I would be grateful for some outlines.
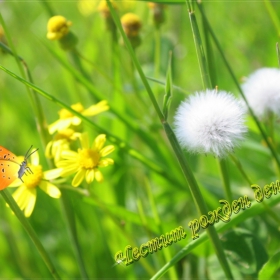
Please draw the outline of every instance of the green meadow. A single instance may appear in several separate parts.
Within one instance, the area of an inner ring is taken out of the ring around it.
[[[0,249],[0,279],[238,279],[279,279],[280,221],[279,211],[280,199],[280,153],[279,112],[270,112],[264,119],[256,116],[253,107],[246,111],[245,124],[247,131],[240,143],[222,158],[209,153],[193,153],[179,144],[175,132],[174,116],[181,102],[196,92],[213,89],[229,92],[246,106],[241,86],[255,70],[262,68],[280,68],[279,50],[276,46],[280,35],[280,1],[210,1],[173,0],[155,1],[153,5],[147,1],[49,1],[7,1],[0,1],[0,145],[17,156],[26,156],[26,172],[21,178],[12,170],[21,168],[24,157],[12,161],[3,158],[8,153],[0,150]],[[180,226],[187,235],[176,239],[176,231]],[[38,148],[29,158],[26,154],[32,144],[30,152]],[[50,22],[51,17],[58,15],[63,16]],[[12,176],[7,182],[5,176]]]

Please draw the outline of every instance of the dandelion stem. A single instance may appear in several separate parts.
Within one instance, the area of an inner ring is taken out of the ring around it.
[[[232,160],[242,175],[243,177],[249,185],[252,185],[252,182],[247,175],[244,170],[239,160],[232,154],[230,154],[230,156]]]
[[[202,42],[199,31],[194,11],[189,10],[189,14],[191,25],[193,35],[194,39],[197,56],[198,58],[200,71],[204,89],[211,89],[212,87],[210,79],[209,72],[203,46],[202,47]]]
[[[225,191],[226,198],[230,203],[233,199],[232,198],[232,193],[230,187],[230,181],[228,171],[228,167],[227,160],[225,159],[218,159],[219,163],[220,170],[222,175],[224,189]]]
[[[225,65],[229,72],[234,82],[242,97],[245,102],[250,113],[260,132],[268,147],[269,148],[272,155],[276,162],[278,168],[280,171],[280,162],[276,152],[274,148],[271,144],[264,130],[249,104],[240,86],[238,81],[235,76],[231,67],[228,62],[218,41],[207,19],[203,9],[200,2],[197,5],[208,27],[208,29],[219,52],[223,61],[224,61]]]
[[[276,50],[278,61],[278,65],[280,69],[280,55],[279,44],[277,41],[276,46]]]
[[[187,162],[173,131],[168,123],[164,120],[164,116],[159,106],[148,82],[145,76],[136,56],[128,39],[125,34],[118,17],[111,4],[110,0],[106,0],[112,16],[117,27],[121,33],[125,44],[139,74],[153,105],[162,124],[164,128],[165,132],[179,162],[184,175],[188,182],[193,198],[198,209],[201,215],[207,213],[207,209],[197,183],[193,174]],[[219,239],[214,227],[208,227],[207,231],[214,246],[217,255],[221,265],[225,273],[228,278],[232,278],[232,275]]]
[[[7,189],[1,190],[1,194],[6,202],[9,206],[18,219],[19,221],[27,232],[41,256],[42,258],[49,270],[54,279],[60,279],[60,278],[55,268],[52,263],[50,258],[44,248],[32,227],[24,216],[22,212],[15,201],[12,196]]]

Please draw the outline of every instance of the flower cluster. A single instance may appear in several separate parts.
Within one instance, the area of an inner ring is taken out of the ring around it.
[[[109,154],[115,150],[113,145],[104,146],[106,139],[106,135],[102,134],[98,135],[91,146],[89,144],[89,138],[87,132],[83,132],[81,124],[82,120],[67,110],[63,109],[59,111],[59,120],[49,125],[49,131],[53,138],[47,145],[45,153],[47,158],[53,158],[57,168],[43,172],[43,168],[39,163],[39,158],[38,153],[31,154],[31,164],[28,166],[33,173],[23,175],[23,182],[19,179],[15,180],[9,187],[20,187],[14,192],[13,196],[21,209],[23,210],[26,217],[31,215],[35,205],[37,192],[37,186],[53,198],[59,198],[61,193],[58,187],[54,185],[57,178],[62,177],[67,177],[75,173],[75,175],[72,181],[72,186],[77,187],[85,180],[89,185],[94,179],[98,182],[103,182],[103,177],[100,168],[114,164],[113,158],[104,158]],[[108,102],[104,100],[86,109],[79,103],[72,105],[71,108],[85,116],[94,116],[109,109]],[[78,148],[76,153],[71,146],[78,139],[81,144],[81,148]],[[22,162],[20,158],[17,161]]]

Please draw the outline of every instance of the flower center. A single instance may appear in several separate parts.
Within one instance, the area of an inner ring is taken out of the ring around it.
[[[25,184],[27,188],[34,188],[38,186],[41,181],[42,177],[43,177],[42,166],[40,165],[37,166],[31,165],[30,168],[31,169],[33,173],[28,173],[30,172],[26,171],[24,176],[23,177],[24,184]]]
[[[99,161],[100,159],[100,155],[98,151],[91,149],[79,149],[78,154],[79,152],[79,160],[80,166],[81,166],[87,169],[92,169],[98,166]]]

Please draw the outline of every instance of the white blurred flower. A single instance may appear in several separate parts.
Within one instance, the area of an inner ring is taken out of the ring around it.
[[[242,86],[242,88],[250,106],[257,116],[261,118],[265,116],[269,112],[273,112],[279,115],[280,113],[280,70],[275,68],[262,68],[252,73],[248,78]]]
[[[243,135],[247,130],[244,124],[244,120],[246,109],[234,96],[224,91],[216,92],[216,90],[207,90],[204,92],[197,92],[182,102],[177,110],[175,117],[175,133],[181,145],[191,152],[206,153],[210,153],[216,156],[221,157],[232,151],[239,141],[243,139]]]

